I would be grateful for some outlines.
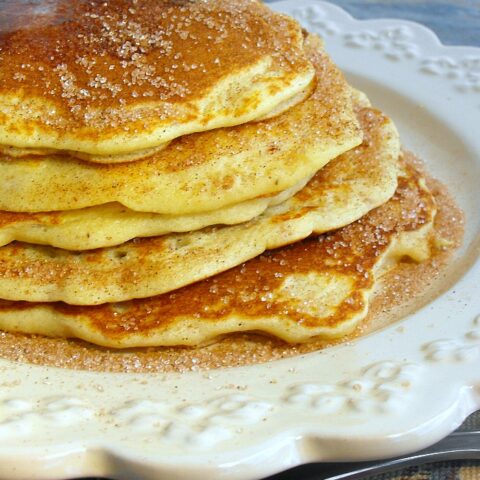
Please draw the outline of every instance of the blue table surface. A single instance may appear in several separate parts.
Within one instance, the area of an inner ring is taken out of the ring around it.
[[[476,0],[405,0],[401,1],[395,0],[334,0],[330,2],[343,8],[356,18],[360,19],[383,18],[400,18],[418,22],[425,25],[435,32],[444,44],[453,45],[469,45],[480,46],[480,1]],[[267,4],[274,0],[266,0]]]

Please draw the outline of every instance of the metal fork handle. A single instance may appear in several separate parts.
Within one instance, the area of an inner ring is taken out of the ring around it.
[[[375,475],[411,466],[416,466],[427,463],[452,460],[480,460],[480,431],[469,431],[467,432],[455,432],[432,446],[414,453],[386,460],[363,462],[313,464],[305,465],[294,470],[299,476],[290,476],[294,471],[287,472],[271,477],[271,480],[280,480],[290,478],[302,478],[302,480],[354,480],[363,479],[371,475]]]

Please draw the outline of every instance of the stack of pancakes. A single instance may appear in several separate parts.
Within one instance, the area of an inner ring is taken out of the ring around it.
[[[10,13],[8,1],[0,7],[10,20],[0,24],[0,326],[1,330],[78,338],[109,347],[199,345],[229,332],[248,331],[265,332],[290,342],[342,337],[352,331],[366,315],[370,295],[382,274],[405,255],[419,262],[430,256],[435,203],[420,173],[402,158],[398,134],[391,120],[371,106],[365,95],[352,89],[327,55],[319,38],[303,31],[295,21],[251,0],[199,1],[145,0],[78,1],[60,0],[40,10],[28,3]]]

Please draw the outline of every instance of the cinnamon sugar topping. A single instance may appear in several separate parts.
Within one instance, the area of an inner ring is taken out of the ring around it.
[[[42,2],[42,7],[23,2],[2,2],[0,6],[0,92],[18,92],[22,89],[38,97],[44,97],[86,126],[95,121],[89,107],[106,109],[103,115],[112,120],[120,114],[119,108],[129,105],[137,105],[149,99],[174,102],[198,98],[222,77],[257,61],[266,55],[287,71],[305,67],[307,63],[301,50],[301,33],[299,27],[292,21],[271,11],[260,3],[247,0],[202,1],[146,0],[139,2],[133,0],[87,1],[54,0]],[[55,114],[50,122],[60,121]],[[161,111],[160,115],[168,116],[169,111]]]

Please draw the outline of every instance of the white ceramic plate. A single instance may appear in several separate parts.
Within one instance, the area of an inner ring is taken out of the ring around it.
[[[480,406],[480,267],[478,256],[480,241],[480,48],[443,47],[432,32],[416,24],[394,20],[357,21],[335,6],[311,0],[290,1],[275,3],[272,7],[294,15],[310,30],[322,35],[332,56],[356,86],[367,92],[372,101],[396,120],[405,145],[426,160],[432,173],[449,185],[467,215],[466,242],[441,286],[444,293],[398,324],[350,344],[296,358],[256,366],[203,373],[142,375],[87,373],[0,362],[0,479],[55,479],[95,475],[127,479],[180,479],[203,478],[255,479],[309,461],[370,459],[395,455],[427,446],[455,429],[468,414]]]

